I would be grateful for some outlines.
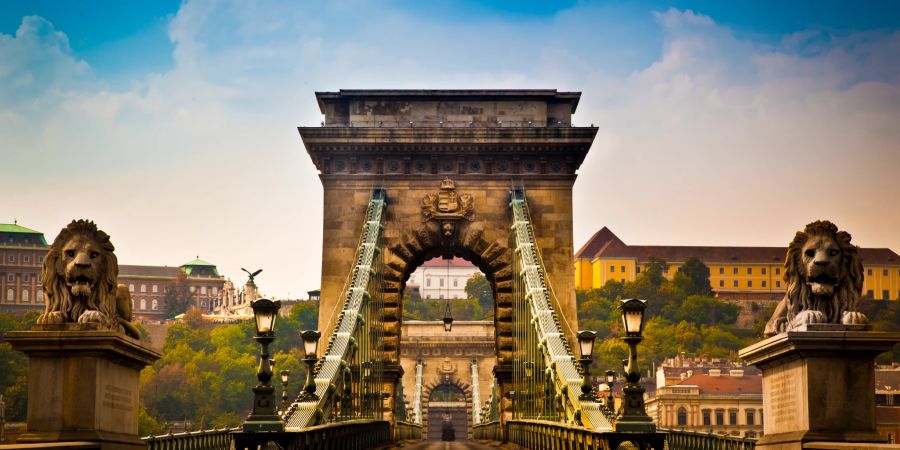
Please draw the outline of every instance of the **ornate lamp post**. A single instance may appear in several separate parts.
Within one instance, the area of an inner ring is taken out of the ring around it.
[[[581,387],[582,393],[578,399],[582,401],[593,401],[595,400],[589,378],[590,372],[590,366],[592,359],[593,344],[596,337],[596,332],[584,330],[578,333],[577,336],[581,354],[580,364],[583,370],[583,383]]]
[[[288,398],[288,386],[289,382],[290,370],[285,369],[280,372],[280,376],[282,385],[282,405],[281,407],[282,411],[286,410],[286,406]]]
[[[445,313],[445,315],[442,320],[445,332],[450,332],[452,328],[453,318],[452,318],[450,302],[448,298],[447,307]]]
[[[270,364],[268,347],[275,339],[274,329],[278,311],[281,305],[279,301],[272,301],[268,299],[260,299],[251,303],[255,319],[257,335],[253,337],[261,346],[261,350],[257,374],[258,384],[252,389],[254,393],[254,402],[252,412],[244,422],[242,427],[244,432],[273,431],[283,431],[283,424],[276,411],[276,403],[274,399],[274,388],[270,382],[274,373]]]
[[[605,373],[606,384],[608,385],[609,389],[607,401],[607,406],[611,413],[615,413],[615,407],[613,393],[613,386],[615,382],[616,378],[616,372],[612,370],[607,370]]]
[[[302,361],[307,364],[307,375],[305,384],[302,392],[298,400],[303,402],[320,400],[316,393],[316,386],[314,382],[313,374],[314,366],[317,360],[317,349],[318,343],[321,333],[316,330],[306,330],[301,333],[301,338],[303,342],[305,357]]]
[[[637,365],[637,344],[642,341],[642,330],[644,323],[644,314],[646,307],[646,300],[634,299],[621,300],[622,320],[624,332],[622,338],[629,346],[629,356],[625,370],[625,378],[626,382],[623,388],[623,404],[616,425],[616,432],[645,432],[652,433],[656,431],[656,427],[646,412],[643,397],[645,389],[638,384],[641,377]]]

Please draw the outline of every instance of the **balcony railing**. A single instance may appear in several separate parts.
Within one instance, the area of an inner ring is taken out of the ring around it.
[[[411,422],[399,421],[396,422],[397,432],[397,441],[417,441],[423,439],[423,429],[422,425]]]

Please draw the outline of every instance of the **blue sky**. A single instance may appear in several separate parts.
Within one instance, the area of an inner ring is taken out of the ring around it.
[[[599,125],[600,133],[575,186],[575,245],[606,224],[630,244],[784,245],[796,229],[813,219],[830,218],[853,233],[860,245],[900,249],[900,208],[895,208],[900,158],[900,2],[520,2],[415,1],[255,2],[250,1],[120,2],[7,1],[0,12],[0,190],[17,194],[0,198],[0,222],[18,221],[52,235],[73,217],[92,217],[114,237],[123,264],[179,264],[199,254],[238,278],[242,264],[266,268],[260,283],[275,295],[297,294],[318,286],[318,257],[297,261],[293,254],[320,254],[321,188],[294,128],[321,121],[312,92],[347,88],[552,88],[584,92],[575,123]]]

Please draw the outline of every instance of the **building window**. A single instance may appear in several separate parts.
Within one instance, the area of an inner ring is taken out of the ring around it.
[[[216,286],[212,287],[212,293],[213,295],[217,295],[218,294],[218,290]]]
[[[894,437],[893,433],[888,433],[887,436],[887,443],[889,444],[893,444],[894,442]]]
[[[458,287],[458,280],[459,279],[455,278],[453,280],[453,287]]]
[[[759,409],[759,425],[763,425],[764,424],[764,420],[763,411],[762,409]]]
[[[23,262],[25,263],[29,263],[31,262],[30,257],[30,255],[23,255]],[[885,274],[886,276],[886,273]]]
[[[38,289],[37,294],[37,302],[39,303],[43,303],[44,301],[44,294],[42,289]]]
[[[716,410],[715,413],[716,421],[716,425],[723,425],[724,423],[724,411],[722,410]]]
[[[13,283],[15,280],[15,278],[13,274],[8,274],[7,279],[7,280],[9,283]]]
[[[738,282],[739,281],[735,280],[733,282],[733,287],[737,288],[738,286]]]
[[[736,275],[738,274],[738,268],[736,267],[734,268],[733,269],[733,274]]]
[[[703,423],[703,425],[707,426],[711,425],[711,410],[706,409],[702,411]]]
[[[201,295],[206,295],[207,291],[207,287],[205,286],[201,286]]]
[[[737,410],[729,410],[729,424],[733,425],[737,425],[738,419],[737,421],[737,416],[738,414]]]
[[[870,300],[874,299],[874,291],[872,290],[867,290],[866,294],[866,298]]]
[[[158,311],[158,301],[157,299],[153,299],[152,302],[152,310],[156,311],[157,309]]]
[[[134,284],[129,284],[129,291],[132,293],[136,292],[135,291]]]
[[[724,267],[719,267],[719,274],[724,274]]]
[[[767,285],[767,284],[766,280],[762,280],[761,283],[761,287],[766,287]]]
[[[158,285],[154,285],[156,284],[152,285],[152,289],[151,287],[153,293],[158,293]]]
[[[637,267],[636,268],[636,273],[639,274],[641,273],[641,267],[639,266]]]
[[[143,299],[140,299],[140,310],[147,310],[146,299],[141,298]]]
[[[775,274],[778,275],[780,274],[781,270],[780,268],[775,268]]]
[[[752,287],[752,280],[748,280],[747,283],[747,287],[749,287],[747,288]]]
[[[13,289],[12,288],[8,288],[7,291],[6,297],[7,301],[11,302],[15,300],[15,293]]]
[[[30,294],[29,290],[23,290],[22,295],[22,302],[27,303],[31,302],[30,301]]]
[[[719,286],[722,287],[724,287],[724,280],[720,280],[719,282]]]
[[[615,267],[613,266],[609,266],[610,272],[615,272]]]
[[[781,281],[777,280],[775,282],[775,287],[780,288],[781,286]]]
[[[752,268],[748,267],[747,269],[747,273],[748,275],[752,275]]]
[[[768,269],[765,268],[761,268],[761,274],[765,275],[766,274],[766,270]]]
[[[42,256],[38,256],[38,263],[43,263],[44,259],[44,257]]]
[[[28,274],[24,274],[23,277],[23,282],[26,283],[30,282],[30,275]]]
[[[427,278],[426,281],[426,286],[429,287],[431,286],[431,278]]]
[[[684,407],[680,407],[677,412],[677,425],[680,426],[686,426],[687,424],[687,413],[685,408]]]
[[[873,275],[873,271],[870,267],[868,270],[867,268],[867,276],[871,276]]]
[[[142,284],[140,287],[140,291],[141,293],[145,293],[147,292],[146,285]]]
[[[885,300],[889,300],[890,293],[889,295],[889,290],[883,290],[882,295],[882,299]]]
[[[747,409],[749,410],[746,410],[746,424],[749,425],[754,425],[755,419],[755,411],[751,409]]]
[[[626,272],[626,268],[623,264],[620,268],[620,270],[623,274],[624,273]]]
[[[441,278],[439,280],[439,287],[443,287],[444,285],[444,280],[445,279]]]
[[[10,263],[15,263],[15,256],[11,254],[7,256],[7,261]]]
[[[888,271],[889,270],[885,269],[883,271],[883,276],[888,276]]]

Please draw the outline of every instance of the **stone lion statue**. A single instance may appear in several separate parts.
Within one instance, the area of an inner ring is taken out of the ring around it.
[[[98,323],[102,329],[118,330],[136,338],[141,338],[137,329],[132,323],[132,307],[130,293],[126,286],[117,284],[118,264],[109,235],[98,229],[93,222],[85,220],[73,220],[54,240],[44,261],[41,278],[42,286],[45,293],[45,311],[37,320],[37,324],[83,323]]]
[[[836,225],[828,221],[817,221],[807,225],[803,231],[797,232],[788,249],[784,265],[785,295],[765,327],[764,334],[770,336],[807,324],[821,323],[844,324],[866,324],[869,320],[857,310],[863,286],[863,267],[858,256],[858,248],[851,243],[851,235],[844,231],[839,231]]]

